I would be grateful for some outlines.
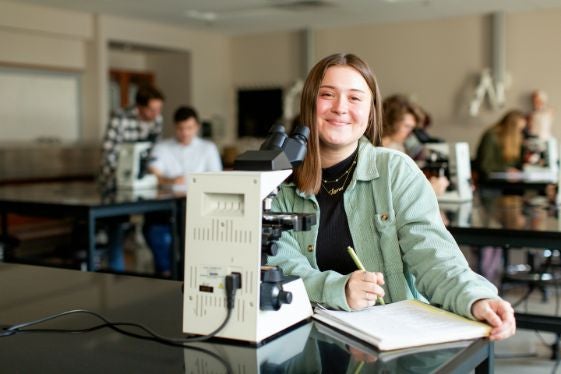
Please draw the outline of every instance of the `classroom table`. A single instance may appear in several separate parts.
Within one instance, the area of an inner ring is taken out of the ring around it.
[[[476,249],[488,246],[501,247],[506,252],[504,264],[504,270],[509,266],[508,252],[512,250],[538,250],[542,249],[555,250],[561,249],[561,230],[560,207],[544,196],[535,193],[532,189],[526,190],[524,194],[514,195],[506,195],[503,190],[488,189],[478,191],[471,202],[441,204],[441,210],[447,218],[447,227],[459,245],[469,245]],[[515,316],[519,328],[540,330],[561,334],[561,316],[538,313],[517,312]],[[539,282],[535,282],[530,277],[526,284],[533,287],[539,287]],[[553,347],[554,356],[558,355],[559,347],[557,341]],[[561,279],[553,282],[561,283]],[[538,268],[532,270],[539,272]]]
[[[94,257],[96,246],[96,225],[97,219],[155,212],[168,212],[172,228],[172,250],[170,254],[172,258],[172,277],[177,278],[177,247],[180,240],[178,232],[178,213],[186,195],[170,191],[164,192],[157,190],[149,190],[106,192],[101,191],[96,183],[90,182],[68,182],[66,183],[45,183],[30,185],[0,187],[0,217],[2,222],[1,231],[1,238],[6,242],[9,232],[7,215],[11,213],[32,216],[57,218],[68,217],[86,223],[87,249],[87,256],[86,271],[96,271]]]
[[[459,244],[482,246],[503,246],[515,248],[531,247],[536,248],[561,249],[561,224],[559,207],[544,196],[535,194],[525,195],[506,195],[496,189],[475,193],[473,201],[458,203],[450,203],[440,204],[442,212],[451,217],[447,226],[449,230]]]
[[[506,191],[512,193],[522,193],[532,191],[544,192],[549,186],[554,185],[558,183],[558,178],[557,173],[549,170],[544,170],[540,171],[512,172],[494,172],[484,181],[480,181],[480,185],[479,188],[486,189],[490,189]]]
[[[0,360],[2,371],[54,373],[74,372],[87,373],[111,372],[118,373],[265,373],[356,372],[361,368],[362,372],[457,373],[492,373],[494,366],[494,345],[486,338],[439,345],[432,350],[417,349],[397,355],[393,352],[383,353],[368,345],[312,320],[308,320],[258,346],[245,343],[215,339],[209,342],[194,344],[195,349],[185,349],[123,335],[107,328],[79,331],[96,325],[100,322],[89,315],[70,315],[32,327],[43,331],[20,333],[6,337],[0,337]],[[112,321],[139,323],[166,337],[181,338],[182,308],[182,283],[178,281],[15,264],[0,263],[0,284],[10,285],[4,288],[0,300],[0,334],[5,327],[74,309],[84,309],[95,312]],[[54,333],[44,329],[58,329]],[[76,332],[61,331],[70,329]]]

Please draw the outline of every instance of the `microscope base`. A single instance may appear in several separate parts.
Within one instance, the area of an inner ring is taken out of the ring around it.
[[[241,299],[237,301],[230,320],[223,330],[215,337],[249,342],[256,344],[311,317],[313,313],[302,278],[294,278],[283,284],[283,289],[292,293],[292,302],[288,304],[283,304],[278,311],[265,311],[259,310],[259,306]],[[183,316],[183,333],[203,335],[210,333],[219,323],[216,314],[225,315],[224,305],[217,308],[214,301],[202,300],[202,295],[190,295],[186,294],[187,298]],[[243,294],[244,290],[238,290],[238,295]]]
[[[142,190],[157,189],[158,185],[158,181],[156,176],[152,175],[147,175],[140,179],[128,180],[124,181],[122,180],[118,180],[118,188],[125,190]]]
[[[279,311],[260,311],[258,315],[258,325],[256,337],[256,342],[261,341],[302,321],[311,317],[313,313],[304,284],[301,278],[297,278],[283,284],[283,289],[292,293],[292,304],[283,304]]]

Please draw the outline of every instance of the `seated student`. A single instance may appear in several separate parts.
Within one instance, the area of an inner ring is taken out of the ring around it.
[[[529,135],[545,141],[549,140],[552,136],[551,130],[554,117],[554,112],[552,108],[547,105],[548,97],[545,91],[539,90],[534,90],[531,95],[532,106],[532,110],[529,117],[529,121],[527,130]]]
[[[408,299],[426,300],[445,309],[470,318],[485,321],[493,327],[490,340],[501,340],[515,333],[514,313],[510,304],[499,297],[493,285],[470,269],[458,246],[439,218],[438,203],[429,183],[412,159],[404,154],[379,147],[382,115],[381,98],[375,77],[367,64],[353,54],[334,54],[321,59],[311,70],[304,84],[300,111],[302,121],[310,126],[308,151],[302,164],[295,168],[293,180],[282,185],[272,205],[274,211],[316,213],[318,222],[310,231],[282,233],[277,256],[269,257],[269,264],[281,267],[285,274],[301,276],[310,299],[342,310],[359,310],[375,305],[378,297],[383,297],[387,303]],[[358,270],[346,250],[348,245],[355,248],[367,271]]]
[[[405,144],[406,153],[416,160],[421,160],[426,157],[424,144],[431,143],[443,143],[444,140],[433,136],[428,133],[427,128],[431,126],[432,120],[430,114],[419,105],[415,104],[418,120],[415,127],[412,132],[405,141],[404,146]]]
[[[219,152],[215,144],[209,141],[201,139],[197,135],[201,127],[197,112],[192,108],[184,106],[177,108],[174,115],[175,134],[173,138],[164,140],[156,144],[152,153],[153,160],[149,167],[150,172],[156,175],[161,186],[166,186],[186,190],[186,176],[191,173],[214,171],[222,171],[222,165]],[[156,272],[163,276],[169,276],[170,270],[171,227],[169,223],[169,217],[162,217],[156,214],[146,215],[143,230],[147,243],[153,252]]]
[[[431,115],[425,110],[421,106],[417,105],[419,120],[417,123],[417,125],[413,131],[412,135],[414,135],[421,144],[430,143],[441,143],[445,141],[439,138],[434,137],[427,132],[427,128],[431,126],[432,121]]]
[[[479,174],[479,178],[483,182],[487,180],[492,172],[516,172],[520,171],[522,164],[522,150],[524,137],[523,132],[527,123],[525,114],[518,110],[510,110],[495,124],[485,131],[481,138],[477,149],[475,167]]]
[[[395,149],[408,154],[413,158],[416,158],[408,150],[406,146],[406,142],[411,136],[413,130],[422,119],[419,112],[418,107],[403,95],[392,95],[384,100],[383,105],[383,127],[382,146],[385,147]],[[445,176],[431,176],[429,179],[434,190],[437,195],[442,195],[450,183]],[[422,144],[419,145],[421,149],[415,152],[418,154],[422,152]]]
[[[484,185],[489,178],[490,174],[494,172],[519,172],[522,166],[523,143],[524,139],[524,132],[527,123],[526,116],[523,112],[516,110],[510,110],[503,116],[499,122],[493,125],[485,131],[480,140],[477,150],[475,162],[475,168],[478,174],[479,181]],[[485,246],[476,250],[479,258],[479,270],[486,278],[498,284],[500,280],[498,277],[502,265],[503,251],[501,247]],[[485,199],[485,195],[482,195],[482,199]]]
[[[192,173],[211,171],[222,171],[222,165],[219,152],[215,144],[210,141],[202,139],[198,136],[199,131],[201,127],[197,112],[192,108],[186,106],[182,106],[177,109],[174,114],[175,136],[157,143],[152,152],[153,161],[150,163],[149,170],[158,177],[159,184],[162,186],[180,186],[185,185],[185,176]]]
[[[420,120],[415,106],[403,95],[392,95],[384,100],[383,105],[383,121],[382,146],[406,152],[405,142],[417,125]]]

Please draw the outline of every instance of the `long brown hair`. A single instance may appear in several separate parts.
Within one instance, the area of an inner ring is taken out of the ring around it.
[[[494,130],[497,136],[499,144],[502,150],[503,159],[508,162],[512,162],[518,160],[521,156],[521,149],[523,141],[523,133],[518,124],[520,120],[526,121],[526,115],[522,112],[518,110],[509,110],[494,127]]]
[[[404,116],[407,114],[411,114],[415,119],[416,123],[421,122],[421,115],[420,108],[417,106],[405,96],[400,94],[396,94],[386,98],[383,102],[383,136],[390,136],[395,134],[398,130],[397,122],[398,123],[403,120]]]
[[[368,124],[364,134],[374,145],[379,145],[381,141],[382,117],[382,101],[375,75],[366,63],[354,54],[337,53],[328,56],[319,61],[310,71],[304,84],[301,100],[300,111],[300,120],[310,128],[310,134],[308,142],[308,150],[304,162],[294,171],[294,180],[298,188],[305,193],[314,194],[319,192],[321,185],[321,167],[318,128],[316,122],[316,102],[320,86],[326,72],[332,66],[348,66],[354,69],[364,78],[372,93],[372,99]]]

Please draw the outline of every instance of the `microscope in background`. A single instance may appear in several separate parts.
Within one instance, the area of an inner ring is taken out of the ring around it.
[[[553,183],[557,181],[559,169],[559,148],[557,141],[553,138],[546,140],[535,138],[529,138],[524,141],[523,154],[523,172],[532,179],[536,179],[551,180]]]
[[[463,141],[458,143],[428,143],[424,144],[426,156],[424,161],[419,163],[419,165],[427,177],[436,176],[446,176],[450,183],[445,193],[437,197],[439,203],[455,203],[471,201],[473,197],[469,148],[468,144]]]
[[[118,160],[116,171],[116,179],[118,189],[123,190],[156,190],[158,185],[158,181],[156,176],[149,173],[147,169],[150,161],[150,153],[153,142],[133,142],[131,143],[123,143],[119,145]]]
[[[312,310],[303,282],[300,278],[284,276],[280,268],[264,266],[268,256],[275,256],[278,250],[276,242],[285,230],[305,231],[315,224],[315,214],[287,213],[274,213],[270,211],[271,200],[278,187],[292,172],[292,167],[301,163],[305,156],[309,131],[307,127],[298,127],[290,138],[281,125],[272,127],[269,136],[258,151],[248,151],[237,158],[234,165],[235,171],[191,174],[188,179],[186,226],[183,326],[183,333],[206,335],[218,327],[225,320],[226,312],[225,278],[234,274],[241,279],[230,320],[216,336],[236,340],[258,343],[310,317]]]

